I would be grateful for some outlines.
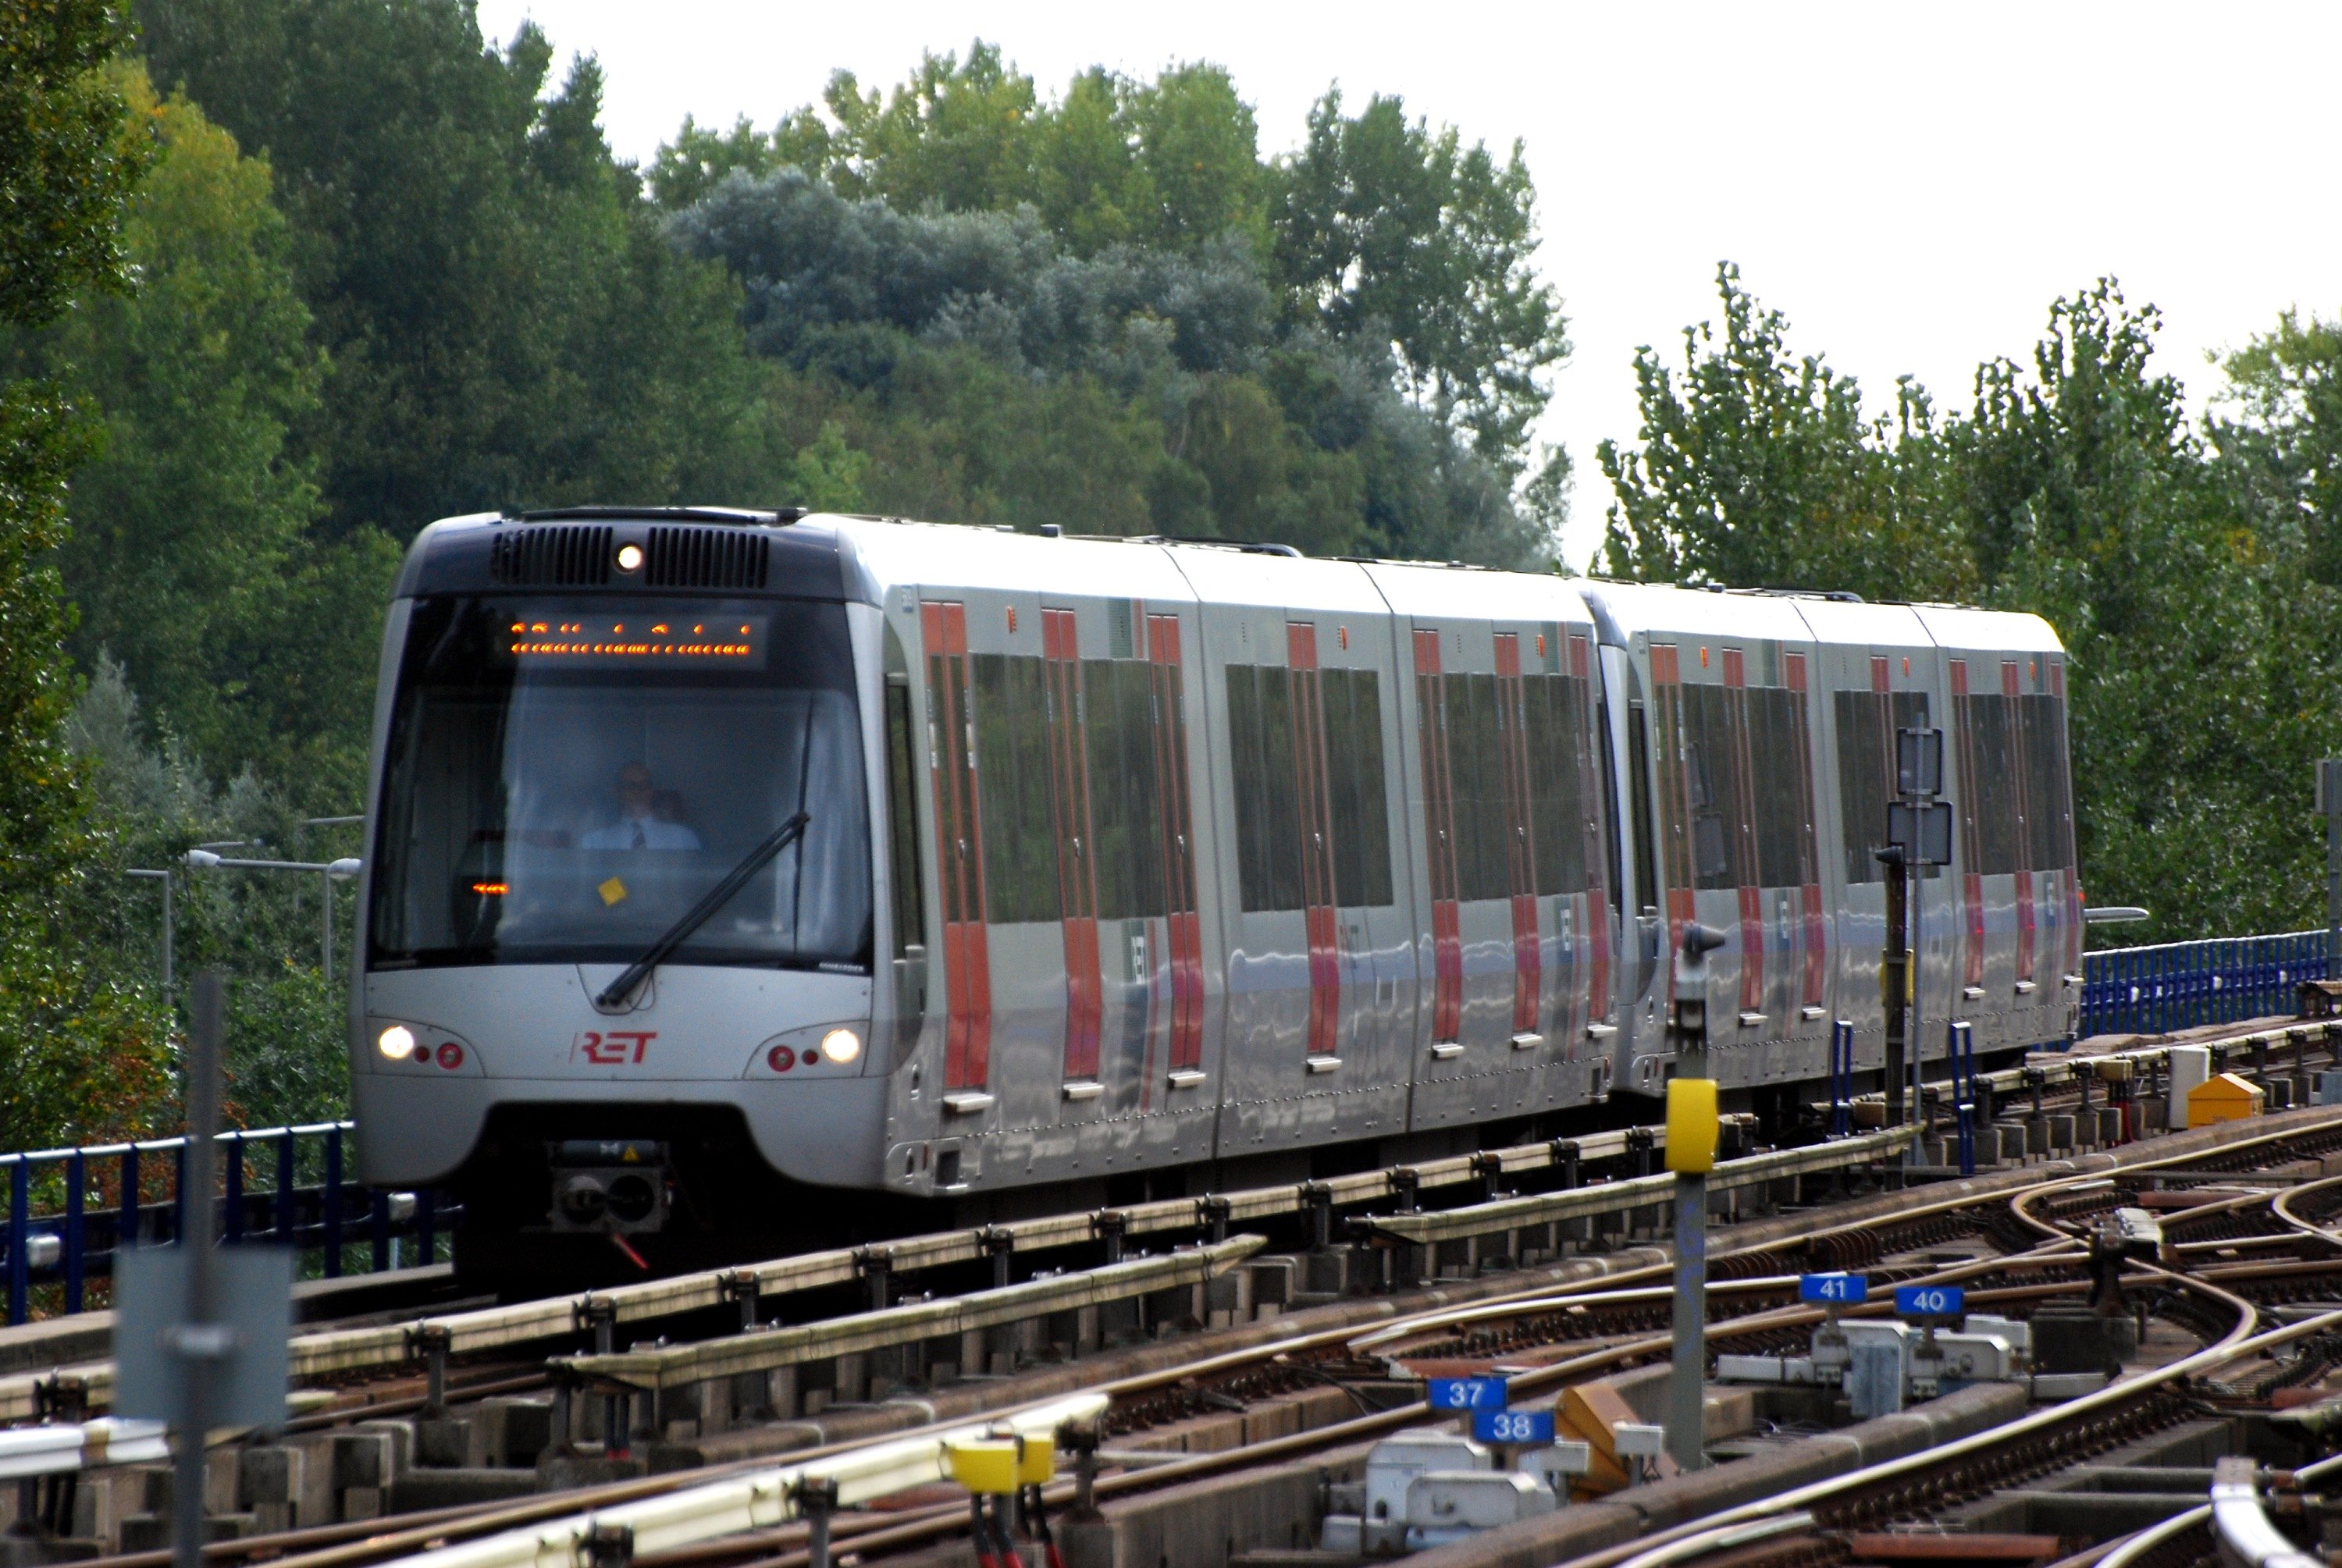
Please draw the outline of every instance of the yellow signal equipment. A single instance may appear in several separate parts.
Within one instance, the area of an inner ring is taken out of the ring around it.
[[[1706,1174],[1714,1168],[1720,1132],[1717,1089],[1714,1079],[1675,1078],[1667,1084],[1666,1114],[1666,1168],[1677,1174]]]

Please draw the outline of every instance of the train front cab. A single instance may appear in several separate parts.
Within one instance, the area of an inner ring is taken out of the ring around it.
[[[610,1233],[656,1262],[687,1263],[820,1232],[836,1217],[787,1184],[876,1185],[886,1065],[873,1026],[890,1024],[891,998],[873,994],[871,944],[890,943],[883,861],[874,874],[874,823],[883,823],[879,610],[849,597],[850,555],[834,528],[670,513],[530,519],[461,518],[433,525],[414,546],[387,623],[376,724],[375,778],[349,1021],[361,1179],[381,1186],[453,1185],[466,1207],[458,1262],[513,1274],[582,1250],[615,1261]],[[773,842],[781,845],[636,989],[610,997],[611,984],[732,868]],[[802,812],[802,834],[776,838]]]

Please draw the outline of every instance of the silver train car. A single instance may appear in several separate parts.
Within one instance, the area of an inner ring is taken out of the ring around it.
[[[364,1180],[460,1193],[459,1263],[520,1269],[588,1243],[676,1266],[757,1245],[1324,1174],[1651,1116],[1673,1065],[1663,1016],[1678,933],[1695,918],[1728,938],[1710,961],[1711,1060],[1726,1104],[1790,1131],[1827,1090],[1833,1021],[1853,1023],[1857,1075],[1874,1088],[1883,1062],[1879,865],[1898,726],[1943,728],[1956,860],[1915,886],[1923,1054],[1943,1054],[1949,1018],[1969,1020],[1981,1060],[2068,1034],[2079,1000],[2081,914],[2067,764],[2063,648],[2037,617],[1818,595],[1697,591],[1406,563],[1302,558],[1281,546],[1068,537],[796,513],[593,508],[436,522],[411,550],[385,628],[349,1031]]]

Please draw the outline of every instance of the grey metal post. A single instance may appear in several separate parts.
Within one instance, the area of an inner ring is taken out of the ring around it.
[[[1706,1193],[1706,1165],[1715,1151],[1697,1160],[1686,1159],[1670,1128],[1668,1163],[1676,1166],[1671,1364],[1666,1439],[1669,1451],[1682,1471],[1705,1467],[1704,1425]],[[1679,1082],[1710,1077],[1706,1010],[1707,954],[1724,944],[1725,936],[1695,922],[1685,926],[1675,979],[1669,1028],[1676,1052],[1675,1076]],[[1687,1164],[1702,1166],[1696,1171],[1680,1168]]]
[[[328,986],[333,983],[335,945],[334,935],[334,875],[329,869],[322,877],[323,905],[322,964],[323,978]]]
[[[217,973],[207,971],[195,978],[184,1087],[186,1112],[185,1227],[180,1243],[185,1253],[187,1298],[175,1348],[184,1366],[184,1397],[174,1484],[174,1568],[200,1568],[204,1530],[210,1365],[225,1347],[210,1342],[223,1332],[214,1322],[212,1265],[215,1187],[224,1025],[223,984]]]

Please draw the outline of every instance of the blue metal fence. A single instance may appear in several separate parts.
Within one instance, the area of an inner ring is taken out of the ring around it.
[[[2296,1012],[2299,983],[2327,977],[2326,934],[2322,929],[2252,937],[2213,939],[2086,953],[2081,1034],[2153,1034]]]
[[[5,1322],[25,1323],[38,1298],[44,1311],[85,1311],[90,1281],[109,1278],[117,1251],[129,1246],[174,1242],[184,1234],[185,1138],[0,1154],[7,1191],[5,1230],[0,1230],[0,1270],[5,1279]],[[222,1133],[217,1221],[221,1239],[290,1244],[316,1263],[301,1271],[331,1277],[435,1262],[442,1233],[459,1214],[432,1192],[396,1193],[366,1189],[347,1178],[345,1151],[352,1123]]]

